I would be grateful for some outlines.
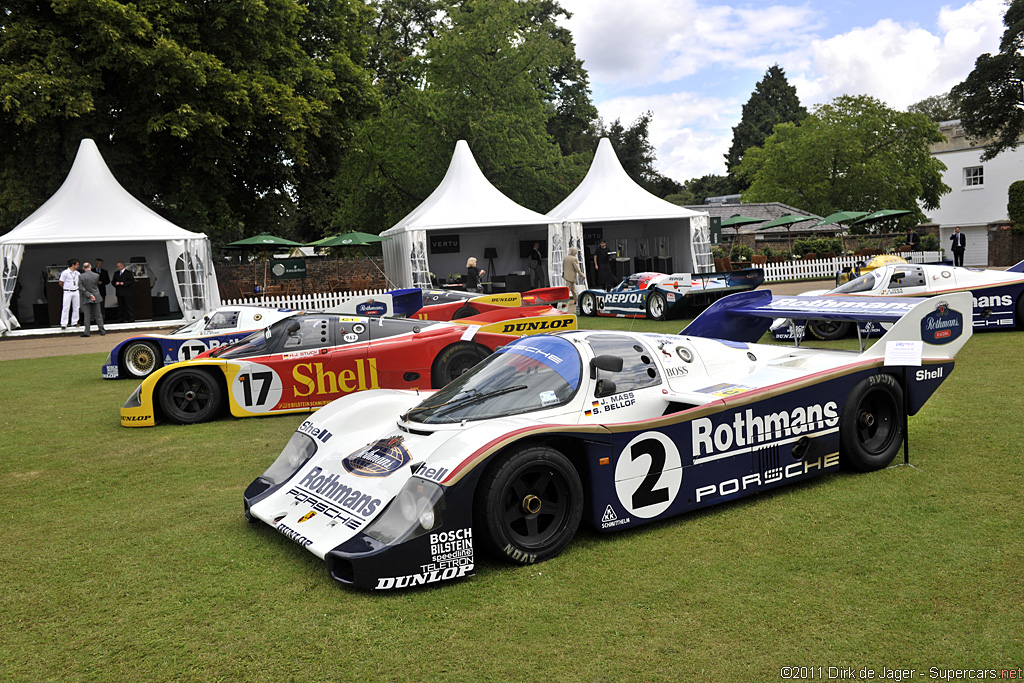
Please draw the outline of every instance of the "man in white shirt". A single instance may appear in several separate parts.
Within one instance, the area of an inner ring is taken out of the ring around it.
[[[60,322],[62,331],[69,323],[69,312],[70,314],[70,325],[78,325],[80,303],[79,286],[79,273],[77,272],[79,263],[78,259],[68,259],[68,268],[61,272],[59,279],[63,292],[62,309]]]

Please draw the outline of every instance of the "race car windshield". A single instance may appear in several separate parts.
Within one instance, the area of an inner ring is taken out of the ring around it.
[[[880,273],[879,269],[865,274],[832,290],[833,294],[846,294],[870,291],[876,287]]]
[[[202,319],[197,319],[186,324],[172,331],[171,334],[174,335],[190,333],[194,332],[200,329],[205,321]]]
[[[581,364],[579,353],[571,342],[559,337],[536,336],[520,339],[500,349],[493,355],[409,411],[404,419],[425,424],[441,424],[486,419],[549,409],[568,402],[575,394],[580,384]]]
[[[269,340],[274,337],[273,330],[279,330],[282,326],[287,324],[288,319],[279,322],[268,328],[261,330],[255,332],[233,344],[223,347],[216,355],[222,358],[233,358],[247,356],[261,353]]]

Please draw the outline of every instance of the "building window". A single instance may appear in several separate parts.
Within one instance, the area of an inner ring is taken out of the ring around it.
[[[984,180],[983,167],[979,166],[977,167],[968,167],[964,168],[964,183],[965,187],[974,187],[984,185]]]

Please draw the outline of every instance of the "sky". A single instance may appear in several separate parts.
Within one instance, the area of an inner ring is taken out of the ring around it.
[[[808,111],[843,94],[871,96],[900,111],[928,97],[945,93],[968,76],[978,55],[998,52],[1006,0],[954,0],[950,2],[915,0],[818,0],[799,2],[692,0],[559,0],[573,17],[563,22],[574,34],[577,52],[590,76],[593,100],[606,124],[618,119],[627,126],[648,110],[653,114],[649,137],[656,150],[658,171],[680,182],[710,174],[725,175],[724,157],[732,142],[732,128],[740,122],[742,107],[772,64],[780,65]]]

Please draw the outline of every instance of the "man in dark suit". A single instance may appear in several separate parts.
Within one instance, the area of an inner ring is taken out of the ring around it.
[[[101,336],[106,334],[103,319],[103,311],[99,291],[99,277],[91,270],[91,265],[87,262],[82,265],[83,269],[79,279],[79,288],[83,318],[84,333],[79,336],[90,337],[91,322],[94,318]]]
[[[963,266],[965,248],[966,246],[966,240],[965,235],[960,232],[960,227],[956,227],[953,234],[950,237],[952,245],[952,249],[954,256],[954,266]]]
[[[103,310],[106,293],[106,288],[110,283],[109,273],[103,267],[103,259],[97,258],[95,261],[95,266],[93,270],[98,277],[98,285],[100,294],[99,299],[100,309]]]
[[[126,268],[124,263],[119,261],[112,278],[112,284],[114,285],[118,302],[118,318],[119,322],[134,322],[134,313],[132,300],[133,290],[135,283],[135,279],[133,274],[130,269]]]
[[[905,245],[912,247],[911,251],[920,251],[920,237],[913,228],[908,228]]]

